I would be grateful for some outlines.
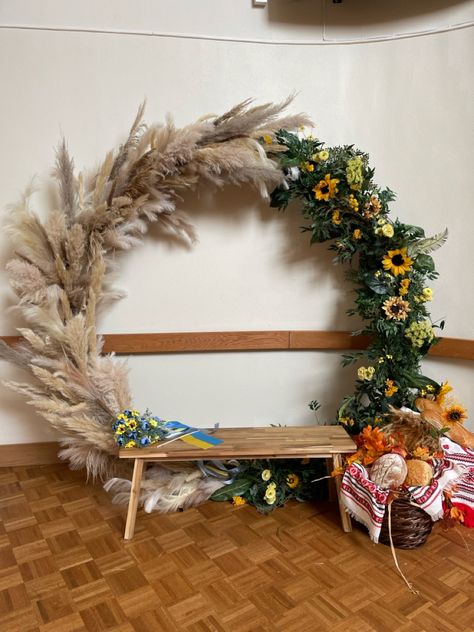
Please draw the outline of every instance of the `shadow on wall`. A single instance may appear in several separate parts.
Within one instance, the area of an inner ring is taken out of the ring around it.
[[[445,13],[463,4],[469,4],[471,0],[426,0],[422,2],[415,2],[411,0],[344,0],[335,3],[330,0],[321,0],[317,3],[313,0],[269,0],[267,7],[268,22],[281,23],[289,25],[322,26],[325,17],[327,23],[336,22],[339,27],[359,27],[376,24],[380,25],[387,24],[388,28],[392,22],[408,21],[441,12]]]

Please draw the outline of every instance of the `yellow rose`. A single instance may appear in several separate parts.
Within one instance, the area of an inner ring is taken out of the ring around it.
[[[366,371],[365,367],[359,367],[358,372],[357,370],[358,379],[363,380],[365,379]]]
[[[361,239],[362,235],[362,233],[360,229],[355,229],[353,232],[353,237],[356,241],[357,240]]]
[[[265,495],[265,501],[270,505],[275,503],[276,499],[276,491],[275,486],[269,485],[266,490]]]
[[[318,162],[322,162],[326,161],[329,157],[329,152],[325,150],[323,150],[315,154],[313,154],[312,159]]]
[[[392,225],[388,223],[387,223],[382,226],[381,231],[384,236],[388,238],[389,238],[393,237],[394,233],[394,229]]]
[[[433,291],[431,288],[427,287],[422,289],[422,296],[424,301],[431,301],[433,297]]]
[[[267,481],[271,478],[272,472],[271,474],[271,470],[267,469],[262,471],[261,477],[263,481]]]
[[[375,368],[371,366],[367,368],[366,371],[365,379],[369,381],[372,379],[375,372]]]

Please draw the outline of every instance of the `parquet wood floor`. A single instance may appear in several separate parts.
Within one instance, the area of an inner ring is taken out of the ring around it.
[[[437,525],[426,546],[414,551],[397,551],[401,568],[421,593],[416,597],[408,591],[394,568],[389,547],[372,544],[362,528],[347,534],[341,531],[337,504],[293,504],[262,517],[254,509],[209,502],[196,509],[169,515],[139,513],[135,537],[130,543],[122,539],[127,508],[113,505],[99,484],[86,483],[83,472],[72,472],[63,464],[49,466],[0,468],[0,632],[93,632],[97,631],[136,632],[460,632],[474,631],[474,533],[466,529],[443,532]]]

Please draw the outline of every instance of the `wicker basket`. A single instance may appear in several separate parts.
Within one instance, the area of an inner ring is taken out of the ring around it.
[[[392,502],[391,507],[391,527],[392,539],[394,547],[404,549],[412,549],[420,546],[425,543],[432,529],[432,521],[429,515],[422,509],[413,505],[410,501],[408,497],[400,497]],[[379,542],[383,544],[390,545],[388,520],[389,516],[389,512],[387,507],[384,518],[379,538]]]

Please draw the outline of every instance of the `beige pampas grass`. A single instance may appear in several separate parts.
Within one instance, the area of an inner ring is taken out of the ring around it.
[[[312,123],[303,115],[281,117],[282,111],[291,103],[289,99],[282,103],[253,106],[249,100],[239,104],[221,116],[209,116],[181,129],[176,128],[172,120],[146,127],[143,123],[144,104],[140,107],[126,140],[117,150],[110,151],[96,170],[76,175],[73,162],[64,139],[58,146],[54,172],[57,203],[52,206],[44,222],[29,208],[33,186],[11,210],[9,228],[15,254],[6,268],[18,300],[16,306],[29,326],[18,330],[24,340],[13,349],[0,341],[0,356],[25,370],[32,383],[8,382],[10,387],[24,394],[30,403],[62,436],[62,456],[76,468],[85,467],[89,475],[105,478],[121,467],[118,463],[111,425],[118,414],[131,405],[126,366],[109,355],[101,355],[102,343],[96,332],[97,312],[122,295],[109,284],[116,251],[129,249],[141,243],[150,222],[158,221],[169,231],[192,242],[196,239],[194,229],[186,216],[176,209],[182,191],[201,185],[250,184],[264,196],[284,180],[284,175],[259,141],[264,134],[274,134],[279,128],[293,128]],[[146,505],[168,511],[207,498],[213,485],[179,469],[166,484],[180,491],[179,498],[163,492],[164,473],[144,481]]]

